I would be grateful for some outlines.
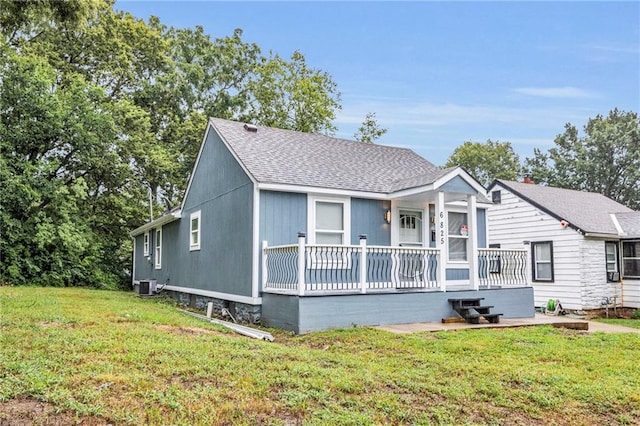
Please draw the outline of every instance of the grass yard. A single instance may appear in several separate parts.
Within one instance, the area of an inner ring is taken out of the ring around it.
[[[614,318],[600,318],[593,321],[595,321],[610,324],[640,329],[640,319],[636,319]]]
[[[499,424],[640,424],[640,334],[586,334],[577,331],[539,327],[396,335],[370,328],[356,328],[297,336],[272,330],[276,343],[252,340],[179,313],[171,303],[139,298],[129,293],[74,289],[0,287],[0,424],[169,424],[173,425],[252,424]]]

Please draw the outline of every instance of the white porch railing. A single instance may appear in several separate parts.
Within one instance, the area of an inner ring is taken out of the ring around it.
[[[491,249],[478,249],[478,278],[480,286],[493,287],[519,287],[528,285],[527,272],[527,250]]]
[[[432,248],[410,247],[367,246],[365,237],[361,237],[361,245],[316,245],[306,244],[304,234],[301,234],[297,244],[269,247],[263,242],[262,280],[263,290],[303,295],[308,292],[383,292],[409,290],[422,291],[445,290],[446,286],[439,279],[442,266],[440,250]],[[527,286],[525,273],[526,265],[526,251],[490,249],[479,249],[477,283],[484,287],[511,286]]]

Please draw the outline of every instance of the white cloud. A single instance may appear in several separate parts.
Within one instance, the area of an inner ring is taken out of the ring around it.
[[[569,86],[563,87],[523,87],[512,90],[517,93],[535,97],[554,98],[592,98],[597,97],[596,93],[582,89]]]

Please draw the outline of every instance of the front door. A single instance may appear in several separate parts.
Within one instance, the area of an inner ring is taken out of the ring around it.
[[[419,247],[423,246],[423,228],[422,211],[412,210],[399,210],[399,245],[407,247]]]

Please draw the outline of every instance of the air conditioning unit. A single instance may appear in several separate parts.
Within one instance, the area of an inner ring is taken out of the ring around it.
[[[618,272],[607,272],[607,280],[610,282],[616,282],[620,281],[620,273]]]
[[[139,292],[138,290],[139,295],[152,295],[156,293],[157,291],[157,280],[140,280],[139,285]]]

